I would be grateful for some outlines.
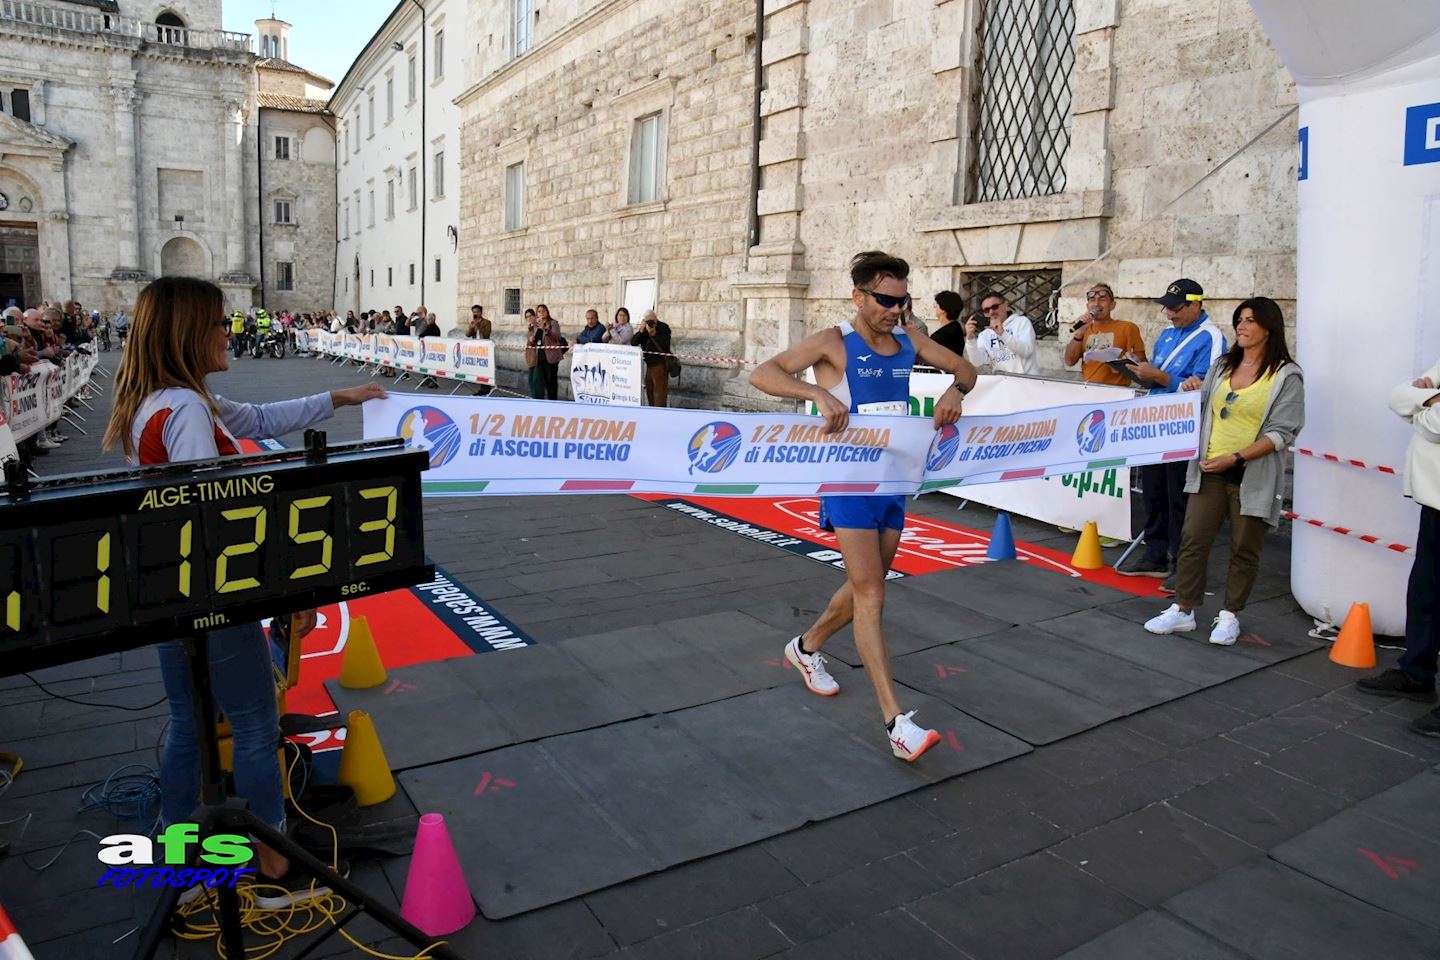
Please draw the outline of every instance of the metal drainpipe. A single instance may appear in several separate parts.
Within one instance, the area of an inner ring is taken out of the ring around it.
[[[264,241],[265,237],[263,179],[263,149],[264,145],[263,122],[263,110],[259,107],[257,98],[257,193],[259,250],[258,259],[260,294],[260,308],[266,308],[265,263]]]
[[[420,250],[420,303],[425,304],[425,287],[428,268],[428,261],[426,257],[426,242],[428,195],[428,165],[429,159],[426,135],[428,73],[427,64],[427,12],[425,6],[418,0],[411,0],[421,11],[421,56],[419,81],[422,105],[421,124],[421,141],[419,153],[421,227]]]
[[[748,246],[756,246],[759,242],[759,227],[758,198],[760,171],[761,109],[761,97],[763,85],[763,64],[764,0],[755,0],[755,51],[753,107],[752,120],[751,181],[749,220],[747,235]]]

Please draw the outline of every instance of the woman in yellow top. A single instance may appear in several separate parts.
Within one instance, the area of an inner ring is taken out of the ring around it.
[[[1304,374],[1290,356],[1284,340],[1284,317],[1278,305],[1271,298],[1259,297],[1243,301],[1234,312],[1235,345],[1211,369],[1204,381],[1191,376],[1179,389],[1202,391],[1199,448],[1202,459],[1190,462],[1184,491],[1189,494],[1178,564],[1175,603],[1144,626],[1156,635],[1193,631],[1196,627],[1194,610],[1203,597],[1210,550],[1222,522],[1228,517],[1231,525],[1231,554],[1223,607],[1215,618],[1210,643],[1231,646],[1240,636],[1238,617],[1254,585],[1266,528],[1279,526],[1284,469],[1279,454],[1293,444],[1304,423]]]

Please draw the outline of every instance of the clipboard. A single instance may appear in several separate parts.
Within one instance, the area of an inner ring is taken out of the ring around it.
[[[1138,376],[1135,371],[1136,362],[1128,360],[1119,359],[1106,362],[1108,367],[1125,377],[1138,386],[1148,389],[1155,385]]]

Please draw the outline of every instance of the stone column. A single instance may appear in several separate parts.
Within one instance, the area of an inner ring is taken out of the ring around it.
[[[112,145],[116,159],[114,167],[118,181],[115,185],[116,262],[114,274],[131,274],[144,271],[140,250],[140,219],[138,157],[136,126],[136,109],[142,96],[133,86],[116,84],[111,87],[114,116],[114,141]]]
[[[247,197],[244,148],[245,118],[243,98],[228,97],[223,101],[224,119],[224,185],[227,220],[225,233],[226,241],[225,274],[248,274],[246,259],[246,201]]]

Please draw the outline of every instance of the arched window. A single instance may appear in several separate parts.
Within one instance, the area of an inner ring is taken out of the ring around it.
[[[182,18],[172,12],[167,12],[158,15],[155,22],[157,40],[162,43],[181,45],[186,44],[186,26]]]

